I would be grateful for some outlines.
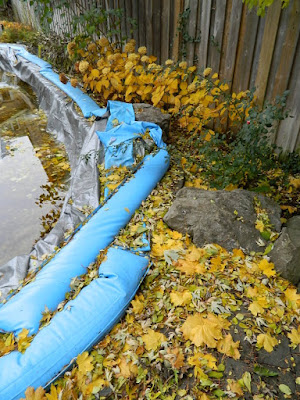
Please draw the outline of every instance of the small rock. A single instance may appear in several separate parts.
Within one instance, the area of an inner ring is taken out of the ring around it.
[[[295,216],[288,220],[286,229],[284,227],[280,236],[275,243],[273,248],[269,255],[271,259],[275,266],[275,268],[281,275],[283,277],[291,282],[296,285],[300,282],[300,216]]]
[[[216,243],[229,250],[242,247],[248,251],[263,251],[265,247],[260,247],[257,243],[258,240],[262,240],[260,233],[255,227],[257,216],[254,207],[254,197],[257,197],[261,204],[262,208],[267,211],[271,223],[277,232],[280,231],[281,225],[280,219],[281,211],[279,206],[272,200],[260,194],[244,190],[239,190],[227,191],[223,190],[215,191],[208,191],[200,189],[185,187],[178,191],[175,201],[163,219],[171,228],[183,233],[187,233],[191,235],[195,244],[201,247],[210,243]]]
[[[141,103],[134,103],[133,106],[135,114],[136,120],[137,121],[148,121],[156,124],[160,126],[163,132],[163,140],[166,142],[168,135],[169,131],[169,127],[171,115],[162,113],[159,109],[149,104]]]

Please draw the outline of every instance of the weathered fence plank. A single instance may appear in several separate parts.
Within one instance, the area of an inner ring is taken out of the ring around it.
[[[233,92],[238,92],[242,91],[247,90],[249,86],[250,74],[251,70],[249,67],[253,58],[258,22],[258,17],[254,8],[250,11],[247,7],[244,7],[239,38],[238,45],[237,55],[235,65],[234,73],[234,77],[232,87]]]
[[[256,95],[258,99],[258,103],[262,105],[264,101],[267,86],[268,78],[269,73],[271,65],[274,48],[278,26],[281,10],[281,2],[274,2],[270,7],[267,14],[266,19],[266,23],[263,36],[258,68],[255,84],[256,88]]]
[[[170,32],[170,1],[172,0],[164,0],[162,3],[161,25],[161,62],[163,63],[169,58],[169,54]]]
[[[201,19],[200,40],[199,51],[197,55],[198,61],[198,66],[201,72],[207,65],[208,47],[209,39],[210,23],[211,5],[212,1],[210,0],[205,0],[202,2]]]

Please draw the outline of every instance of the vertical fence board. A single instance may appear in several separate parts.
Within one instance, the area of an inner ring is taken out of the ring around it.
[[[133,37],[132,26],[130,22],[130,21],[132,18],[132,7],[131,0],[125,0],[126,19],[126,35],[128,39],[127,40],[131,39]]]
[[[232,87],[233,92],[240,92],[240,91],[248,89],[249,85],[250,75],[250,69],[252,62],[255,45],[256,36],[258,23],[258,17],[255,9],[250,10],[246,7],[244,7],[243,13],[240,33],[236,60],[235,64],[234,77]]]
[[[191,39],[189,43],[187,43],[186,55],[186,59],[189,65],[193,65],[194,63],[194,55],[195,45],[193,41],[191,41],[195,38],[196,34],[197,19],[198,1],[196,0],[191,0],[185,3],[186,10],[187,9],[189,9],[187,32],[189,36]]]
[[[300,30],[300,3],[296,1],[292,5],[291,13],[289,15],[284,41],[282,45],[282,49],[280,58],[278,61],[276,73],[275,77],[271,80],[274,82],[272,93],[270,98],[274,98],[278,95],[282,94],[286,89],[288,85],[288,81],[291,73],[292,68]]]
[[[209,41],[210,21],[211,7],[212,0],[204,0],[202,4],[201,17],[200,40],[199,51],[197,55],[198,61],[198,66],[201,72],[206,66],[207,68],[208,45]]]
[[[226,80],[231,84],[233,76],[239,35],[241,16],[242,15],[243,3],[238,0],[233,0],[228,3],[226,18],[229,18],[226,22],[225,27],[226,32],[223,45],[223,50],[220,75],[222,79]]]
[[[266,19],[264,18],[259,18],[258,27],[257,31],[255,47],[253,59],[251,67],[250,81],[249,88],[251,89],[255,87],[255,83],[258,67],[260,53],[261,49],[263,33],[264,33],[265,23]]]
[[[169,57],[169,52],[170,30],[170,0],[164,0],[162,3],[161,26],[162,24],[161,33],[161,62],[164,63]]]
[[[139,23],[139,46],[145,46],[146,42],[146,38],[145,19],[145,1],[143,0],[139,0],[139,5],[138,9],[139,9],[138,13]]]
[[[179,57],[179,52],[180,34],[178,30],[178,22],[179,16],[182,11],[183,5],[183,0],[174,0],[174,5],[173,22],[173,26],[172,53],[172,59],[176,62],[178,61]]]
[[[137,25],[137,30],[136,28],[133,33],[133,37],[136,41],[138,47],[139,45],[139,26],[140,28],[139,21],[138,4],[138,0],[132,0],[132,16],[135,20]]]
[[[154,40],[153,45],[153,55],[157,57],[157,62],[161,63],[161,43],[160,39],[161,35],[161,1],[159,0],[153,0],[153,36]]]
[[[277,32],[278,26],[281,10],[281,2],[274,2],[270,7],[267,14],[266,19],[266,23],[263,37],[261,50],[259,59],[258,70],[255,83],[256,89],[256,93],[258,104],[262,105],[264,101],[267,85],[269,72],[270,70],[273,53]]]
[[[212,31],[212,42],[210,60],[210,65],[213,70],[219,72],[220,64],[222,48],[223,35],[225,19],[226,7],[226,0],[217,0],[216,5],[214,25]]]
[[[289,88],[291,89],[291,93],[287,101],[287,108],[290,110],[289,115],[293,116],[293,118],[288,118],[282,121],[281,122],[277,133],[276,144],[281,147],[285,150],[292,151],[296,149],[300,144],[300,81],[299,77],[300,65],[300,43],[298,43],[294,65],[293,71],[291,77],[289,84]]]
[[[146,35],[146,42],[145,42],[147,49],[149,55],[152,55],[153,51],[153,33],[152,26],[153,6],[153,1],[151,0],[145,0],[145,15]]]

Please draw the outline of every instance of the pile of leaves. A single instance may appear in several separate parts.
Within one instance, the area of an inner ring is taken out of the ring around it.
[[[122,242],[124,246],[131,247],[133,238],[142,221],[152,236],[151,260],[153,264],[139,291],[123,318],[105,338],[89,352],[85,352],[77,357],[75,366],[53,385],[47,394],[41,389],[27,389],[26,399],[133,399],[201,399],[260,399],[295,398],[300,379],[296,372],[296,358],[299,354],[300,335],[299,322],[300,297],[293,286],[276,274],[274,266],[266,257],[246,255],[240,248],[229,252],[217,245],[211,244],[197,249],[188,236],[171,230],[161,221],[173,198],[172,186],[176,184],[180,173],[174,163],[169,172],[136,213],[132,220],[116,239],[115,244]],[[77,295],[82,287],[94,277],[92,272],[106,258],[102,257],[89,268],[87,275],[80,277],[72,283],[72,298]],[[286,353],[281,360],[284,366],[278,366],[271,356],[283,347]],[[52,316],[44,316],[44,322],[48,323]]]

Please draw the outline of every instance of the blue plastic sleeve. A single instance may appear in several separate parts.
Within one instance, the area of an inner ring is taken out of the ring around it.
[[[134,296],[141,281],[147,271],[148,259],[120,249],[112,248],[108,250],[107,259],[100,265],[99,278],[91,282],[89,286],[85,287],[74,300],[68,302],[63,311],[56,314],[49,325],[43,328],[36,336],[24,354],[15,351],[0,358],[0,399],[7,400],[17,400],[24,396],[24,392],[28,386],[38,387],[43,386],[55,379],[65,371],[79,354],[89,349],[107,334],[123,314],[129,303]]]

